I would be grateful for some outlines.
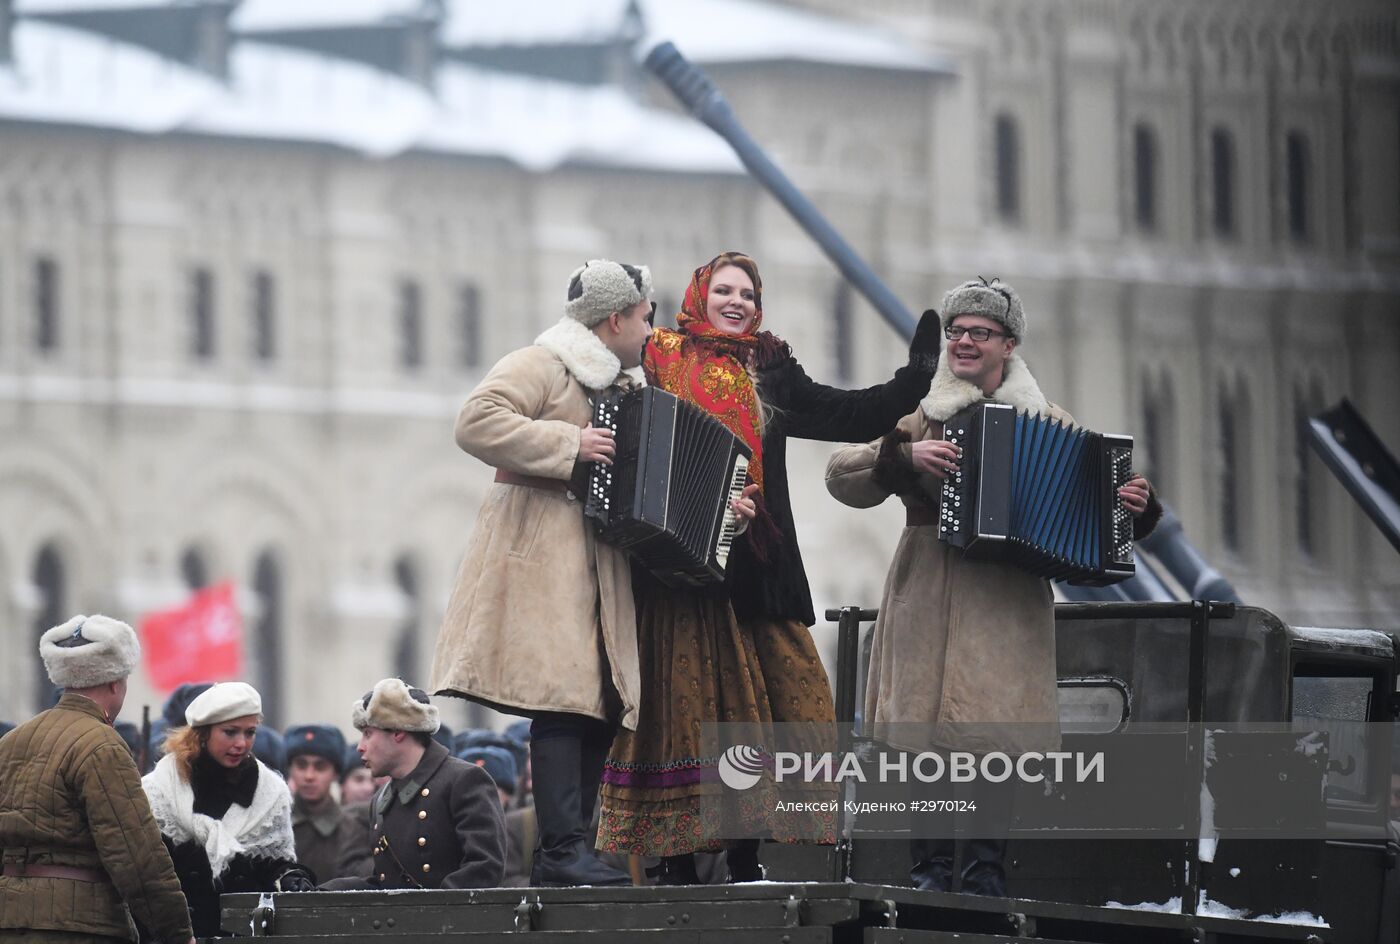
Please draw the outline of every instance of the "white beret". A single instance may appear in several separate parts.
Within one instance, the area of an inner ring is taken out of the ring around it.
[[[49,629],[40,637],[39,650],[47,672],[54,685],[66,689],[80,689],[93,687],[124,679],[135,669],[140,657],[140,646],[134,630],[126,623],[101,615],[87,616],[79,615],[58,626]]]
[[[191,701],[185,712],[185,718],[188,725],[195,727],[215,724],[232,719],[253,715],[262,715],[261,695],[250,685],[242,682],[217,683]]]
[[[401,679],[391,678],[380,681],[371,691],[355,701],[352,707],[352,723],[359,731],[369,726],[390,731],[420,732],[430,734],[436,733],[440,726],[439,710],[429,702],[425,692],[410,687]]]

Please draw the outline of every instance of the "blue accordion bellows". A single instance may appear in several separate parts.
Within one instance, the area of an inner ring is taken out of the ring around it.
[[[1080,584],[1106,585],[1126,579],[1135,573],[1131,519],[1116,492],[1132,476],[1132,437],[1104,434],[1017,411],[1004,404],[982,402],[947,420],[944,437],[964,450],[959,473],[944,480],[940,510],[940,538],[974,557],[1006,561],[1045,578]]]

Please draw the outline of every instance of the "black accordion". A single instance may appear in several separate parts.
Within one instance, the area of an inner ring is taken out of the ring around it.
[[[648,387],[598,398],[592,424],[614,430],[616,449],[612,466],[595,462],[589,474],[584,510],[602,540],[627,550],[638,562],[668,586],[703,586],[722,582],[738,521],[729,503],[739,497],[746,482],[750,448],[709,413],[658,388]]]
[[[944,479],[941,495],[939,538],[962,549],[969,556],[1008,562],[1044,578],[1086,585],[1105,586],[1131,577],[1135,571],[1131,518],[1116,492],[1132,477],[1132,437],[1101,434],[994,403],[980,403],[946,421],[944,438],[962,449],[959,472]]]

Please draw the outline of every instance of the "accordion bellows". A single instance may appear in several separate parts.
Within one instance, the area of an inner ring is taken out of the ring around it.
[[[612,466],[595,463],[589,475],[584,511],[603,541],[627,550],[635,560],[669,586],[703,586],[723,582],[729,552],[737,532],[737,517],[729,507],[745,486],[751,449],[721,423],[703,410],[655,387],[649,387],[597,399],[592,425],[614,430],[616,449]]]
[[[1006,561],[1047,579],[1106,586],[1131,577],[1135,571],[1131,519],[1116,491],[1132,477],[1132,437],[1101,434],[994,403],[980,403],[946,421],[944,438],[962,448],[960,472],[943,480],[938,536],[973,557]]]

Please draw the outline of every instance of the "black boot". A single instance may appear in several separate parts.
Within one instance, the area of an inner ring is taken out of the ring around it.
[[[579,782],[580,786],[580,809],[581,821],[591,838],[596,838],[593,834],[593,822],[598,803],[598,793],[607,759],[614,739],[615,728],[600,725],[583,738],[581,745]]]
[[[582,746],[578,736],[559,736],[530,742],[538,838],[531,874],[531,885],[536,887],[607,886],[631,885],[630,876],[599,861],[586,837],[586,827],[581,821],[580,777]]]
[[[1012,820],[1014,797],[1014,784],[1009,781],[1002,783],[978,782],[970,795],[976,806],[976,811],[969,816],[965,825],[967,836],[980,838],[968,838],[962,841],[963,856],[961,889],[964,893],[995,897],[1006,897],[1006,880],[1003,862],[1007,844],[1005,836]]]
[[[918,889],[944,892],[951,891],[954,853],[954,844],[951,838],[916,837],[909,842],[912,866],[909,875],[914,887]]]
[[[727,861],[729,873],[729,883],[733,884],[760,881],[764,880],[766,873],[759,861],[759,853],[761,840],[757,839],[737,840],[727,851]]]
[[[967,839],[964,846],[964,855],[968,862],[963,871],[961,888],[964,893],[1002,898],[1006,897],[1006,889],[1003,859],[1006,845],[1005,840],[979,838]]]
[[[702,884],[697,872],[693,854],[678,855],[662,857],[658,865],[653,869],[648,869],[648,875],[655,878],[656,886],[692,886]]]

